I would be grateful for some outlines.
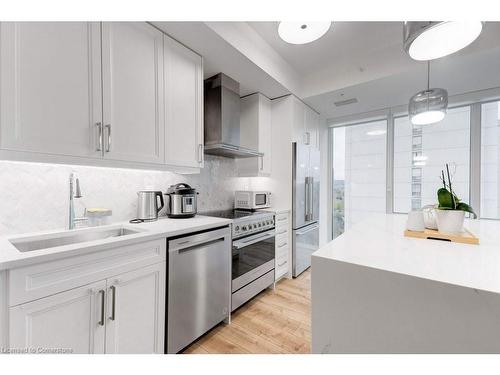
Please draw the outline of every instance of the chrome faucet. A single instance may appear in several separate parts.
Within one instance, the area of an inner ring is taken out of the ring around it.
[[[86,214],[84,214],[84,217],[78,218],[75,217],[74,204],[74,199],[82,197],[80,186],[79,178],[77,177],[76,173],[72,172],[69,178],[69,209],[68,224],[68,228],[71,230],[75,228],[75,223],[80,222],[87,221]]]

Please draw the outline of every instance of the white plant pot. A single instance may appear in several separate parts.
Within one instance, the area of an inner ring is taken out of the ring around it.
[[[465,215],[465,212],[460,210],[445,210],[435,209],[436,216],[436,220],[438,229],[440,232],[451,233],[459,233],[463,231],[463,227]]]

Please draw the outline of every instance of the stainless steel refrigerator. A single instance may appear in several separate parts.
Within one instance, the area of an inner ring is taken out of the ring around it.
[[[307,145],[296,144],[292,142],[293,154],[293,220],[292,227],[293,231],[292,240],[292,274],[294,278],[311,266],[311,254],[319,248],[319,210],[320,168],[320,152],[314,148]]]

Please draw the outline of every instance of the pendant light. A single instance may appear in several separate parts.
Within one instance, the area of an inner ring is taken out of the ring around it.
[[[409,117],[412,124],[417,125],[424,125],[437,123],[445,117],[448,104],[448,94],[446,90],[441,88],[430,88],[430,63],[428,60],[427,65],[427,89],[416,94],[409,100]]]
[[[482,30],[483,22],[479,21],[449,21],[431,22],[414,21],[412,22],[404,22],[403,33],[403,39],[405,51],[415,60],[424,61],[431,60],[449,55],[463,49],[477,39]]]

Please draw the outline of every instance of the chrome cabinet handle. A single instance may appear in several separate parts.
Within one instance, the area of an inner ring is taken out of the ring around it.
[[[277,221],[282,221],[286,220],[286,217],[281,218],[277,219]]]
[[[278,267],[280,267],[286,264],[287,262],[288,261],[284,261],[284,262],[280,264],[281,263],[278,263]]]
[[[281,248],[287,245],[287,242],[284,243],[280,244],[282,245],[278,245],[278,248]]]
[[[201,163],[203,162],[203,144],[199,144],[198,147],[198,162]]]
[[[116,296],[116,288],[113,284],[110,288],[112,297],[112,303],[111,316],[108,318],[113,321],[115,320],[115,314]]]
[[[103,145],[103,130],[102,123],[100,122],[98,122],[94,125],[97,127],[98,133],[98,143],[96,149],[96,151],[102,151]]]
[[[110,152],[111,146],[111,139],[112,141],[111,134],[111,124],[104,125],[107,130],[107,139],[106,152]]]
[[[288,231],[284,230],[282,231],[277,233],[277,235],[279,235],[283,234],[287,232]]]
[[[99,325],[104,326],[104,319],[105,311],[104,313],[105,299],[105,291],[103,290],[99,290],[100,297],[101,301],[101,311],[100,320],[98,323]]]

